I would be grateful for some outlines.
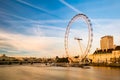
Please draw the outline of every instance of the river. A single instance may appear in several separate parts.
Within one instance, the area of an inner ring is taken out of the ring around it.
[[[0,80],[120,80],[120,68],[116,68],[104,67],[91,67],[91,66],[86,68],[70,67],[50,67],[35,65],[9,65],[11,66],[7,65],[0,65]]]

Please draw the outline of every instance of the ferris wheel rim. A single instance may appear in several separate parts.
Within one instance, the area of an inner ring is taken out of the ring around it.
[[[88,41],[87,46],[84,52],[84,54],[86,54],[87,55],[90,51],[91,45],[92,47],[93,35],[93,30],[91,22],[89,18],[84,14],[78,14],[74,16],[69,22],[66,29],[64,43],[65,48],[65,52],[67,56],[67,57],[71,57],[69,56],[68,43],[68,39],[70,31],[71,24],[75,22],[74,21],[77,19],[75,18],[83,18],[85,21],[87,25],[88,29],[88,34],[89,32],[88,37]]]

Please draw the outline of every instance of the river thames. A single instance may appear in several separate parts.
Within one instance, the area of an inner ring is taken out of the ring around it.
[[[37,65],[10,65],[11,66],[7,65],[1,65],[0,68],[0,80],[120,80],[120,68],[116,68],[104,67],[93,67],[91,66],[86,68],[72,67],[49,67]]]

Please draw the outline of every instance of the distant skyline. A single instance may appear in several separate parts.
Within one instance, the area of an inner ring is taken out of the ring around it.
[[[25,56],[46,57],[50,57],[61,56],[66,55],[64,49],[64,37],[65,31],[69,21],[70,21],[72,17],[79,13],[82,13],[88,16],[92,23],[94,37],[93,38],[93,42],[91,50],[91,54],[96,48],[100,48],[100,38],[103,36],[108,35],[112,35],[114,38],[114,44],[119,45],[120,45],[120,15],[120,1],[118,0],[0,0],[0,54],[5,54],[11,56]]]

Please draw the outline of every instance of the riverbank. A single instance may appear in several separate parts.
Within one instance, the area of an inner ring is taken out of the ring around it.
[[[111,67],[120,67],[120,63],[91,63],[90,66],[98,66]]]
[[[120,69],[120,63],[91,63],[86,65],[86,64],[72,63],[37,63],[31,62],[33,63],[29,62],[3,62],[1,63],[0,64],[1,65],[33,65],[38,64],[48,66],[52,66],[65,67],[78,67],[91,66],[97,66],[100,67],[98,66],[109,67],[119,67]]]

